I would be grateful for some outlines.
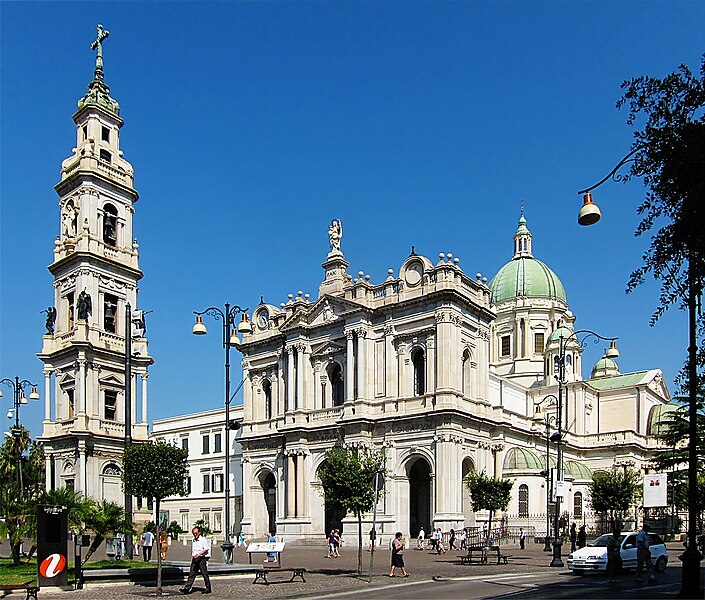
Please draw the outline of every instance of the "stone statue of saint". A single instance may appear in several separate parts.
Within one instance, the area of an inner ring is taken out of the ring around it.
[[[63,234],[65,238],[72,238],[76,237],[76,212],[72,203],[68,203],[65,208],[63,216]]]
[[[45,326],[48,334],[54,334],[54,329],[56,318],[57,312],[55,307],[51,306],[44,311],[40,311],[43,313],[46,313],[47,317],[46,318]]]
[[[77,320],[87,320],[88,316],[92,314],[92,301],[90,296],[85,289],[79,294],[76,305],[77,313]]]
[[[341,221],[338,219],[334,219],[331,223],[328,230],[331,253],[341,253],[341,247],[340,249],[341,239],[343,234]]]

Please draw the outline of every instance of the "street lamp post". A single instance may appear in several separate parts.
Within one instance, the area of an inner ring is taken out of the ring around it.
[[[223,310],[217,307],[210,307],[202,311],[194,311],[196,321],[191,332],[196,335],[204,335],[208,332],[202,320],[202,315],[207,314],[218,320],[222,321],[223,346],[225,350],[225,481],[224,485],[225,501],[225,539],[221,546],[224,563],[228,564],[232,563],[232,554],[234,545],[231,541],[230,520],[230,431],[233,426],[230,422],[230,349],[239,343],[238,332],[245,333],[252,333],[252,328],[247,314],[248,308],[243,309],[239,306],[226,303]],[[236,326],[235,318],[238,314],[242,314],[242,321]]]
[[[28,404],[28,401],[24,391],[26,387],[31,387],[29,399],[38,401],[40,397],[37,391],[37,384],[34,384],[27,380],[21,380],[16,376],[14,380],[7,378],[0,380],[0,383],[8,385],[13,389],[13,406],[8,411],[7,415],[8,419],[15,418],[15,425],[13,429],[13,435],[16,439],[17,453],[16,459],[17,481],[20,498],[23,496],[21,470],[21,452],[20,439],[21,433],[20,429],[19,410],[21,405]],[[2,392],[0,389],[0,397],[2,397]]]
[[[565,374],[566,370],[566,354],[567,344],[573,339],[583,348],[588,338],[594,337],[597,344],[598,340],[610,341],[610,346],[604,356],[608,358],[615,358],[620,355],[616,347],[616,338],[602,336],[590,330],[580,330],[572,332],[565,337],[563,326],[559,330],[558,342],[559,340],[558,355],[556,361],[557,371],[555,375],[558,385],[557,412],[557,431],[551,436],[551,440],[556,442],[557,455],[556,460],[557,469],[555,502],[554,525],[553,557],[550,566],[555,567],[564,567],[561,555],[562,541],[559,530],[560,506],[563,495],[564,482],[562,441],[563,435],[563,422],[562,418],[563,408],[563,390],[567,382]],[[577,338],[580,334],[585,334],[582,339]]]
[[[556,423],[556,416],[546,413],[542,415],[541,406],[546,402],[557,404],[558,400],[555,395],[550,394],[545,397],[539,402],[535,404],[535,411],[532,420],[532,428],[537,428],[543,425],[546,439],[546,468],[544,473],[546,480],[546,534],[544,538],[544,546],[543,550],[546,552],[551,552],[550,517],[551,485],[550,454],[550,432],[552,423]]]
[[[703,557],[697,548],[697,528],[698,518],[697,483],[698,465],[697,442],[697,380],[697,313],[698,299],[702,297],[703,287],[702,274],[698,277],[691,255],[697,250],[688,246],[687,251],[687,294],[689,343],[688,348],[688,404],[689,424],[688,465],[688,517],[687,546],[684,553],[679,557],[683,564],[680,596],[689,598],[700,596],[700,563]],[[628,154],[599,182],[583,190],[578,190],[578,195],[584,195],[584,204],[579,213],[578,224],[587,226],[597,223],[601,217],[600,209],[592,202],[591,191],[606,182],[610,177],[617,182],[625,180],[625,176],[616,173],[625,164],[633,160],[633,155],[644,149],[644,145],[639,145]]]

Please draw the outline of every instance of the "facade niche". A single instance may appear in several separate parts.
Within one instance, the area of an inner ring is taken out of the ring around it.
[[[108,245],[112,246],[116,246],[117,241],[116,237],[117,223],[117,217],[118,213],[116,208],[111,204],[106,204],[104,208],[103,238],[103,242]]]
[[[426,394],[425,379],[425,353],[421,348],[417,348],[412,353],[414,396],[420,396]]]

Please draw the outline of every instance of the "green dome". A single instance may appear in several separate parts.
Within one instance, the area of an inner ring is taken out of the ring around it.
[[[648,435],[655,435],[666,432],[671,422],[671,418],[669,414],[679,409],[678,405],[670,404],[660,404],[653,407],[650,411],[648,419],[647,428]]]
[[[585,465],[581,462],[575,461],[567,461],[565,464],[565,469],[568,474],[574,477],[574,479],[589,480],[592,478],[592,473],[590,469]]]
[[[503,470],[541,470],[544,468],[541,460],[536,453],[529,449],[516,447],[510,449],[506,454],[504,459],[503,466]]]
[[[591,373],[591,379],[608,376],[620,375],[620,373],[618,365],[614,359],[604,356],[596,362]]]
[[[489,284],[491,295],[491,302],[496,303],[516,297],[533,297],[554,298],[567,302],[563,285],[554,272],[540,260],[530,257],[520,257],[514,259],[502,267]]]
[[[550,334],[547,343],[550,343],[559,340],[560,337],[566,340],[572,336],[574,338],[574,333],[572,330],[565,327],[560,326]]]

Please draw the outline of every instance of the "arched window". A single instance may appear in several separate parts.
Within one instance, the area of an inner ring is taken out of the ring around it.
[[[425,394],[425,357],[423,349],[418,348],[412,353],[412,358],[414,381],[414,395],[419,396]]]
[[[344,382],[342,368],[338,363],[334,363],[328,370],[328,375],[331,385],[331,397],[333,406],[342,406],[345,398]]]
[[[519,486],[518,497],[518,517],[529,517],[529,489],[527,484],[523,484]]]
[[[116,241],[117,217],[118,213],[116,208],[111,204],[106,204],[104,208],[103,237],[103,242],[108,245],[112,246],[116,246]]]
[[[575,492],[573,499],[573,516],[576,518],[583,518],[583,497],[581,492]]]
[[[470,352],[466,349],[463,354],[462,359],[462,387],[461,391],[464,396],[469,396],[471,392],[471,359]]]
[[[269,380],[265,379],[262,384],[262,388],[264,396],[264,416],[266,420],[270,420],[272,417],[272,392],[271,383]]]

